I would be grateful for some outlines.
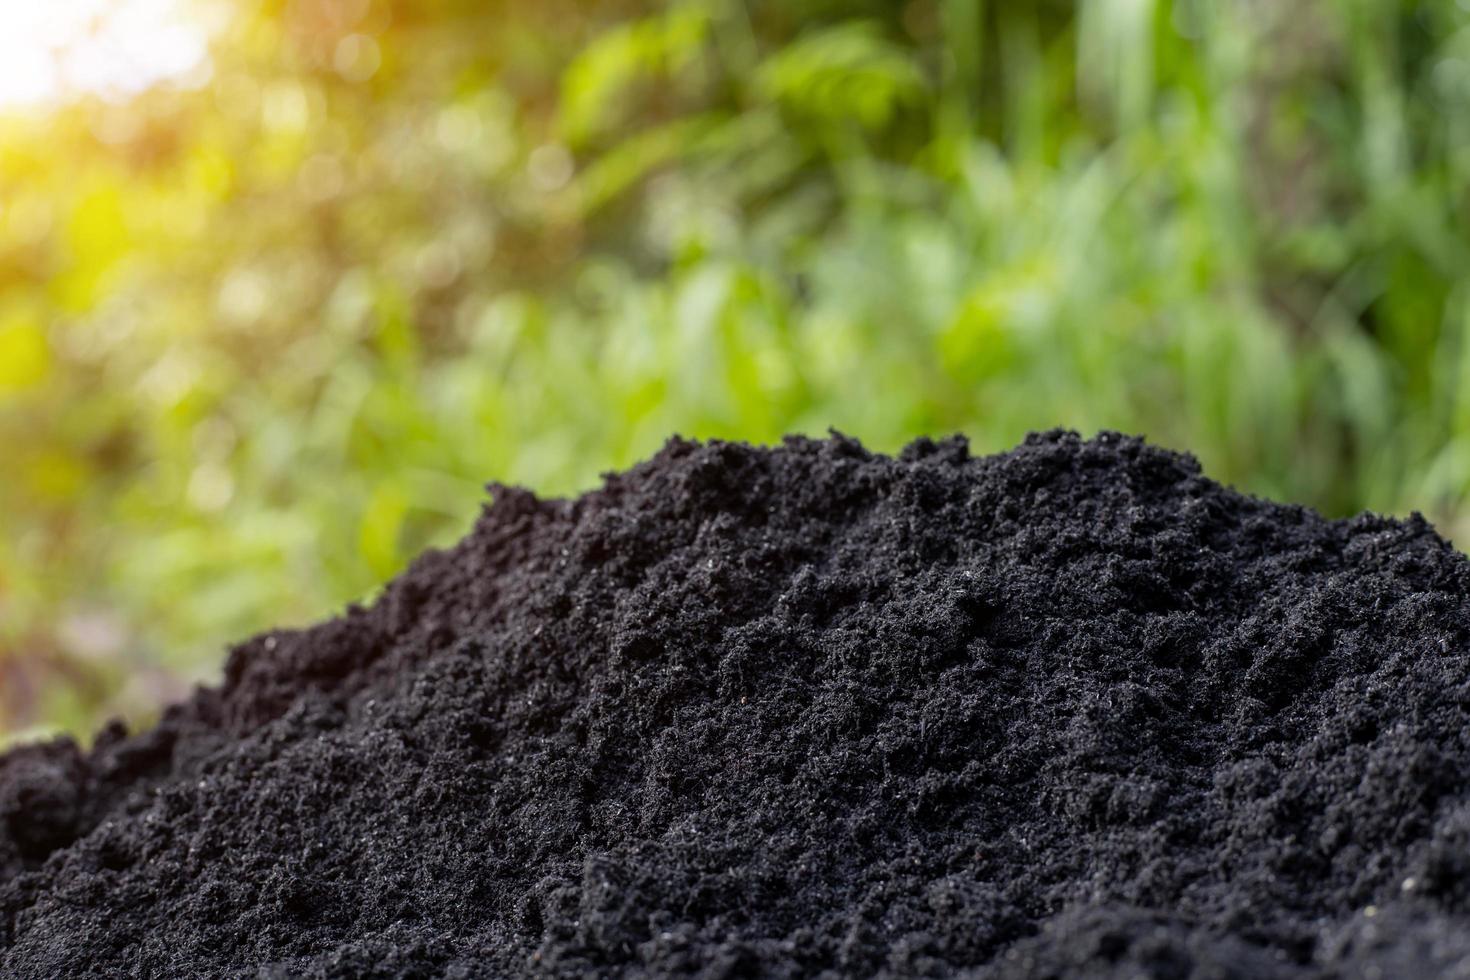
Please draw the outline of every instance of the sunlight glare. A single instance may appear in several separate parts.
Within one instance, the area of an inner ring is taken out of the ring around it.
[[[87,93],[122,99],[161,81],[186,77],[204,66],[207,55],[205,30],[187,18],[180,0],[0,0],[0,109],[42,106]]]

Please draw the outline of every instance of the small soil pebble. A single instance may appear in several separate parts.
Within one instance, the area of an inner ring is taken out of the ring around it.
[[[766,448],[673,440],[655,457],[574,500],[548,500],[500,485],[471,533],[454,548],[426,553],[371,604],[309,629],[267,633],[232,650],[219,688],[202,689],[140,735],[111,724],[86,751],[65,738],[0,756],[0,977],[626,977],[1333,978],[1470,976],[1470,564],[1421,518],[1336,520],[1240,494],[1202,477],[1194,460],[1125,436],[1048,432],[996,457],[971,457],[964,440],[917,441],[893,459],[839,436]]]

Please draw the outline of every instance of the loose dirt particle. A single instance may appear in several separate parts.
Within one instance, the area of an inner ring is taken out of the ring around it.
[[[1306,510],[1247,498],[1202,478],[1194,461],[1121,436],[1047,433],[1001,456],[971,459],[962,440],[915,443],[893,460],[841,437],[768,449],[672,441],[657,457],[576,500],[545,501],[504,486],[464,542],[423,557],[373,604],[311,629],[262,635],[232,652],[221,688],[201,691],[140,736],[109,726],[87,753],[64,740],[0,756],[0,973],[6,976],[668,976],[1289,977],[1465,975],[1470,956],[1470,566],[1421,519],[1328,521]]]

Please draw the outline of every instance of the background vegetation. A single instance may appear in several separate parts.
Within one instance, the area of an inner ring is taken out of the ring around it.
[[[143,721],[162,699],[215,672],[227,642],[273,624],[306,622],[370,592],[421,548],[462,534],[493,477],[567,494],[653,451],[669,432],[759,440],[835,426],[887,450],[918,434],[964,430],[981,450],[1003,449],[1036,427],[1123,428],[1198,454],[1212,474],[1256,492],[1345,512],[1423,509],[1453,534],[1470,508],[1470,15],[1457,0],[1093,0],[1083,3],[964,0],[623,0],[594,4],[566,0],[200,0],[213,36],[208,77],[158,86],[122,104],[89,95],[0,123],[0,733],[87,728],[112,711]]]

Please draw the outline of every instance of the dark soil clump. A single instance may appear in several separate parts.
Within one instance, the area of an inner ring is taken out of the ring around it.
[[[258,636],[232,653],[223,684],[173,708],[145,735],[108,728],[88,753],[65,740],[0,756],[0,974],[7,976],[592,976],[1365,977],[1470,976],[1470,565],[1421,519],[1328,521],[1309,511],[1248,498],[1201,477],[1195,461],[1122,437],[1047,434],[995,458],[970,458],[963,441],[917,442],[894,460],[840,437],[767,449],[673,441],[656,457],[579,499],[547,501],[503,487],[463,543],[423,557],[373,604],[311,629]]]

